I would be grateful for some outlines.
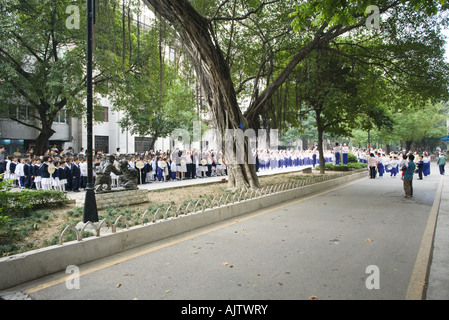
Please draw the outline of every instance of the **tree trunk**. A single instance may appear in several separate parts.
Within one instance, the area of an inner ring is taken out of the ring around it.
[[[43,155],[46,150],[49,149],[49,141],[51,137],[55,132],[51,127],[52,125],[52,120],[50,124],[47,120],[46,123],[42,123],[42,128],[39,135],[36,140],[36,145],[34,149],[34,153],[37,155]]]
[[[413,142],[412,140],[410,141],[406,141],[406,152],[408,152],[412,149],[411,148]]]
[[[228,188],[256,188],[260,187],[254,164],[248,162],[248,155],[252,157],[251,150],[248,150],[248,142],[245,140],[244,156],[239,158],[244,161],[237,161],[236,152],[236,146],[228,130],[241,130],[241,126],[245,130],[249,128],[248,124],[239,107],[229,68],[223,56],[217,41],[213,39],[209,21],[195,11],[188,2],[172,0],[165,1],[150,0],[148,1],[160,15],[170,21],[177,31],[193,63],[201,88],[204,97],[211,111],[215,124],[222,139],[223,155],[227,166],[228,178]]]
[[[11,120],[16,122],[20,124],[34,129],[40,133],[36,139],[36,144],[34,148],[34,153],[39,156],[44,154],[45,151],[49,149],[49,141],[55,132],[52,128],[53,120],[60,110],[60,109],[64,107],[66,103],[66,99],[60,101],[57,105],[57,109],[53,110],[48,116],[47,111],[52,107],[44,101],[41,101],[41,105],[36,106],[37,111],[39,115],[40,127],[32,123],[22,121],[14,118],[10,118]]]
[[[154,147],[156,142],[158,138],[158,136],[152,135],[150,139],[150,145],[149,150],[151,150],[155,151]]]

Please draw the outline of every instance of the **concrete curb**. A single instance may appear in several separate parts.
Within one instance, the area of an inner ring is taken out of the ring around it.
[[[434,246],[434,239],[437,221],[439,213],[444,180],[440,179],[439,185],[435,197],[424,232],[412,275],[405,299],[408,300],[423,300],[426,293],[426,288],[429,272],[430,263],[432,259],[432,253]]]
[[[53,273],[65,270],[69,265],[80,265],[106,257],[156,241],[164,239],[229,219],[235,218],[242,215],[334,187],[358,179],[367,177],[367,172],[363,171],[318,183],[263,196],[227,205],[185,215],[165,220],[161,220],[145,225],[136,226],[99,237],[92,237],[86,238],[81,241],[74,241],[35,250],[0,259],[0,291]]]
[[[449,300],[449,253],[448,249],[449,245],[449,187],[448,189],[449,179],[447,175],[443,177],[443,188],[439,205],[439,210],[435,228],[435,232],[433,241],[432,254],[429,270],[429,276],[427,280],[427,290],[424,295],[425,300]]]

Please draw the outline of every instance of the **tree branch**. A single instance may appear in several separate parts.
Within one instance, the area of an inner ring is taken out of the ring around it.
[[[255,120],[266,102],[281,85],[283,84],[294,69],[310,52],[314,50],[320,45],[328,42],[336,38],[341,35],[365,25],[367,19],[361,19],[358,23],[344,27],[342,24],[336,25],[330,28],[324,33],[324,31],[329,25],[325,22],[315,33],[314,39],[310,42],[297,53],[284,68],[274,82],[267,86],[257,99],[251,104],[245,113],[244,116],[251,122]],[[401,2],[396,1],[388,6],[380,9],[379,12],[382,13],[396,6]],[[355,15],[355,17],[363,17],[363,13],[359,15]]]
[[[13,32],[13,34],[18,41],[19,39],[19,41],[23,47],[25,47],[30,53],[33,56],[41,63],[44,62],[42,58],[29,46],[21,36]]]
[[[42,131],[42,128],[40,128],[34,125],[20,120],[13,117],[9,117],[9,119],[18,123],[26,126],[29,127],[33,128],[39,131]]]
[[[216,17],[217,12],[216,11],[215,16],[209,19],[209,22],[216,21],[238,21],[247,19],[250,16],[257,13],[266,6],[275,3],[282,1],[280,0],[273,0],[266,2],[262,2],[256,9],[249,11],[244,15],[239,17]]]
[[[229,0],[226,0],[222,2],[217,8],[213,16],[212,17],[211,19],[210,17],[210,21],[213,21],[216,17],[223,6],[229,2]],[[235,1],[234,3],[234,9],[235,7]]]
[[[20,64],[6,51],[1,47],[0,48],[0,53],[9,60],[11,61],[15,70],[26,79],[29,80],[30,78],[30,74],[23,70]]]

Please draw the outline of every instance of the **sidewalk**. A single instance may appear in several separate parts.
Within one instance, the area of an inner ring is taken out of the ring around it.
[[[436,226],[434,236],[434,240],[429,274],[428,285],[426,296],[426,300],[449,300],[449,218],[449,178],[446,171],[446,175],[442,178],[444,179]]]
[[[180,180],[163,182],[155,181],[150,183],[137,185],[140,190],[149,190],[149,191],[165,189],[177,188],[189,186],[200,185],[213,183],[217,183],[225,179],[227,180],[227,176],[216,176],[212,177],[208,177],[192,179]],[[300,172],[313,166],[308,166],[302,166],[283,168],[271,169],[265,170],[261,170],[256,174],[259,176],[266,176],[296,172]],[[67,195],[69,199],[75,199],[82,200],[85,196],[85,192],[82,191],[78,193],[72,192],[68,192]]]

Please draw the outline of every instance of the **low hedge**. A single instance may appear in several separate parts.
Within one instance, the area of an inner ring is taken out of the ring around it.
[[[68,203],[69,201],[66,194],[55,190],[21,190],[23,191],[11,192],[6,192],[4,191],[0,192],[0,203],[2,215],[25,215],[34,210],[47,207],[58,206]]]
[[[336,171],[350,171],[354,170],[365,169],[367,168],[367,164],[365,163],[349,163],[346,165],[334,165],[330,163],[326,164],[325,165],[325,170]]]

